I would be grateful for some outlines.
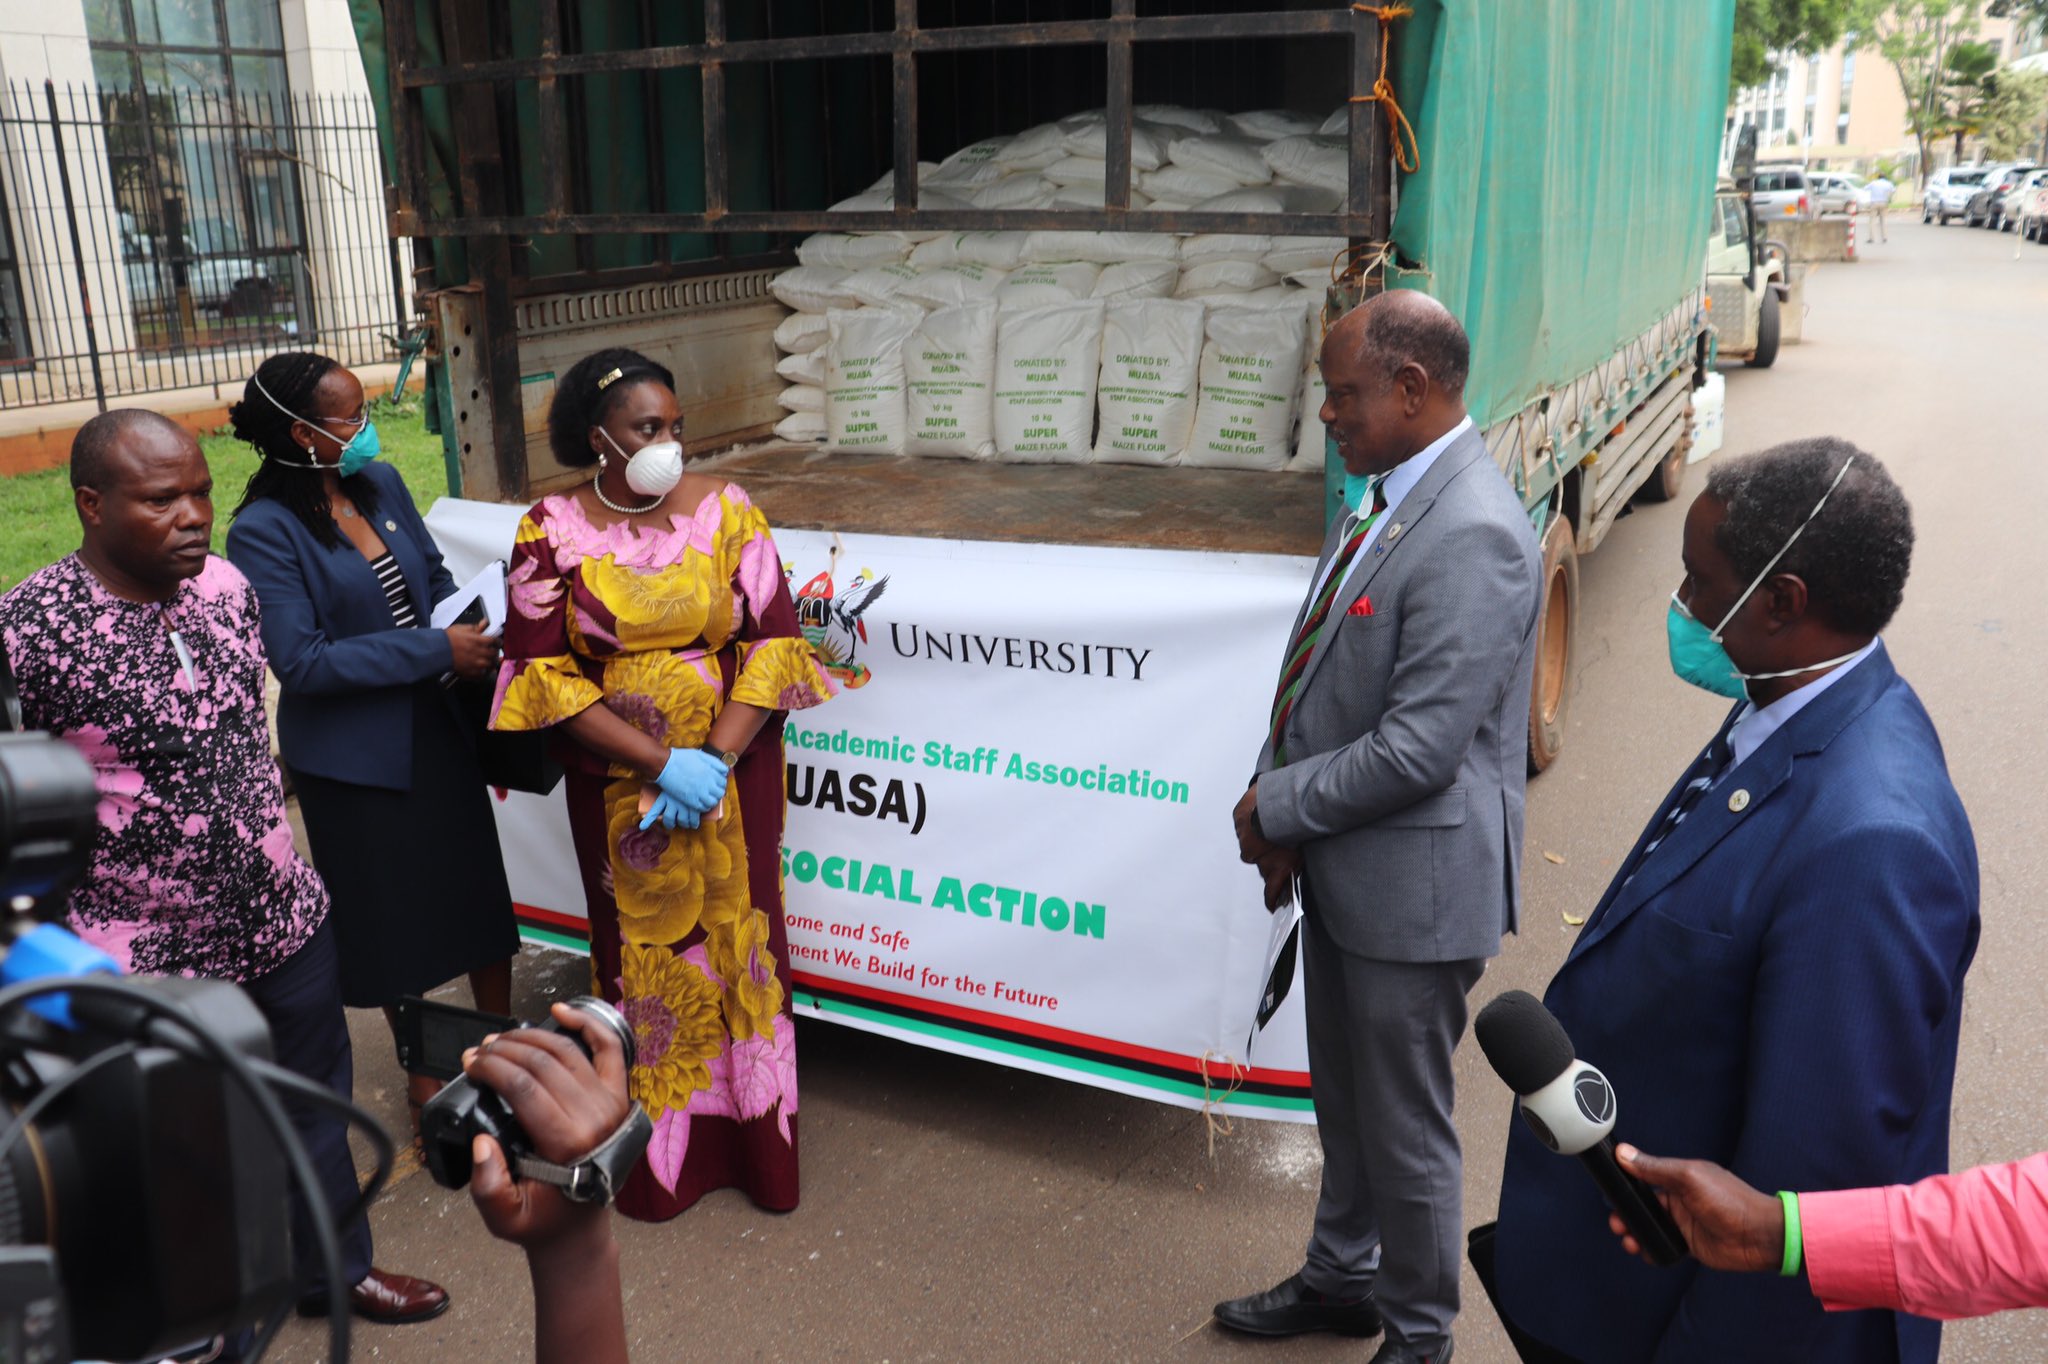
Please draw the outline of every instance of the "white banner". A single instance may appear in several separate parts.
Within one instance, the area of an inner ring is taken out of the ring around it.
[[[1272,932],[1255,871],[1238,863],[1229,820],[1263,733],[1277,659],[1311,571],[1310,560],[1265,556],[952,541],[779,530],[775,535],[807,633],[843,683],[830,705],[790,716],[785,741],[789,803],[783,862],[796,1008],[815,1016],[955,1052],[1186,1106],[1211,1103],[1252,1115],[1311,1121],[1299,987],[1246,1053]],[[579,949],[586,940],[582,895],[560,797],[510,796],[498,806],[508,871],[528,938]],[[509,550],[521,509],[443,498],[427,518],[458,581]]]

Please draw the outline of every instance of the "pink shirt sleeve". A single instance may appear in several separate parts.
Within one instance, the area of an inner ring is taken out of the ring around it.
[[[1959,1174],[1933,1177],[1912,1185],[1800,1195],[1799,1202],[1806,1264],[1811,1289],[1829,1311],[1881,1307],[1946,1321],[2009,1309],[2048,1306],[2048,1152],[2011,1163],[1973,1168]]]

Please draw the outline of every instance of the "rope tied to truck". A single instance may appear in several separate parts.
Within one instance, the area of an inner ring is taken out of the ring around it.
[[[1380,104],[1386,112],[1391,146],[1396,163],[1404,173],[1415,174],[1419,164],[1419,147],[1413,127],[1398,103],[1393,86],[1388,77],[1392,21],[1411,16],[1414,12],[1411,6],[1397,3],[1387,4],[1353,3],[1351,7],[1354,12],[1373,14],[1378,21],[1380,36],[1379,70],[1370,93],[1350,96],[1350,103],[1367,102]],[[1406,146],[1402,143],[1405,132]]]

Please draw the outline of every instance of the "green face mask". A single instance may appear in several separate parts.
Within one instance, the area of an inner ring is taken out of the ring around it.
[[[1672,670],[1682,680],[1713,693],[1740,700],[1746,695],[1743,675],[1737,670],[1718,637],[1718,633],[1697,620],[1674,592],[1667,613],[1668,651]]]
[[[1721,641],[1726,626],[1817,515],[1854,462],[1851,455],[1812,510],[1778,552],[1774,554],[1712,630],[1696,618],[1674,590],[1667,612],[1667,647],[1673,672],[1682,680],[1713,693],[1738,700],[1747,697],[1746,682],[1796,676],[1830,668],[1856,656],[1857,651],[1805,667],[1769,673],[1746,674],[1737,669]]]

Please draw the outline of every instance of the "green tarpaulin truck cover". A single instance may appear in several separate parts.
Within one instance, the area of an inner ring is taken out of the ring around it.
[[[1399,283],[1429,290],[1462,318],[1473,343],[1473,368],[1467,403],[1482,427],[1591,369],[1662,317],[1701,281],[1727,93],[1734,0],[1412,0],[1414,16],[1400,22],[1399,96],[1415,128],[1420,165],[1402,182],[1393,240],[1428,273],[1404,273]]]

